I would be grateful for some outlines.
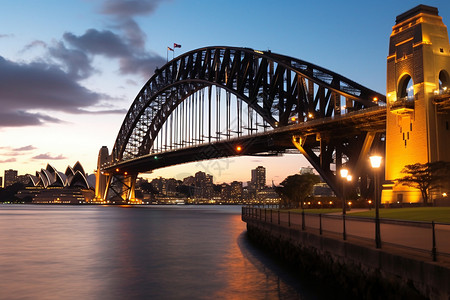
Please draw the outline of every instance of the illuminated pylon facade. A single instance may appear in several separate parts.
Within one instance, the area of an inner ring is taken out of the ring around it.
[[[411,202],[422,202],[419,190],[395,184],[395,180],[404,176],[401,172],[405,165],[438,161],[450,161],[450,110],[448,90],[449,86],[450,60],[450,48],[447,30],[436,8],[420,5],[398,16],[390,37],[389,54],[387,58],[387,102],[388,108],[386,130],[386,146],[385,177],[388,183],[383,186],[382,203]]]

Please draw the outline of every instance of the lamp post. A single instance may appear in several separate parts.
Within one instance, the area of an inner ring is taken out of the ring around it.
[[[340,176],[342,177],[343,181],[342,200],[342,204],[343,232],[343,239],[346,240],[346,226],[345,222],[346,208],[346,192],[345,194],[346,181],[350,182],[352,179],[352,177],[349,173],[348,169],[344,169],[346,168],[340,170]]]
[[[349,173],[348,169],[343,168],[343,169],[340,170],[340,175],[343,180],[342,200],[342,214],[345,215],[346,213],[345,200],[346,202],[345,191],[345,180],[347,177]]]
[[[378,179],[379,173],[379,169],[381,165],[382,157],[377,155],[373,155],[371,156],[370,157],[370,161],[371,165],[374,170],[374,190],[375,212],[375,238],[376,248],[381,248],[380,226],[379,209],[379,203],[380,201],[378,193],[379,187]]]

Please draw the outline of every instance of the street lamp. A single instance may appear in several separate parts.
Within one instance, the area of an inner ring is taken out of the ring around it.
[[[345,184],[346,186],[345,180],[350,181],[351,181],[352,177],[349,173],[348,169],[343,168],[343,169],[340,170],[340,175],[343,180],[342,200],[342,214],[345,215],[346,213],[346,208],[345,203],[346,199],[345,190]]]
[[[381,165],[382,157],[377,155],[373,155],[371,156],[370,157],[370,161],[371,165],[374,170],[374,189],[375,211],[375,236],[376,248],[381,248],[380,226],[379,211],[379,195],[378,191],[379,187],[378,178],[379,173],[378,171]]]

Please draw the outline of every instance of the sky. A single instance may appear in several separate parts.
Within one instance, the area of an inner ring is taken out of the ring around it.
[[[205,46],[237,46],[270,51],[305,60],[340,74],[380,93],[385,93],[386,65],[389,38],[396,16],[420,4],[436,6],[446,25],[450,25],[450,0],[435,1],[385,0],[371,1],[235,0],[220,1],[212,0],[20,0],[14,1],[0,0],[0,177],[8,169],[18,170],[19,175],[35,173],[49,163],[61,172],[80,161],[87,173],[93,173],[96,168],[98,151],[103,145],[112,150],[118,131],[133,100],[157,67],[164,65],[167,58],[167,47],[177,43],[183,46],[175,51],[174,56]],[[181,179],[201,170],[213,175],[215,183],[250,180],[251,170],[262,164],[267,170],[267,183],[279,183],[287,176],[297,173],[301,167],[310,165],[301,155],[288,154],[281,157],[233,157],[220,160],[199,162],[162,169],[143,175],[148,178],[163,177]]]

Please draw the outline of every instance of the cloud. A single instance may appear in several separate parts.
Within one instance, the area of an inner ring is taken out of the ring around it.
[[[31,145],[27,145],[29,146],[26,146],[18,148],[14,148],[13,151],[29,151],[37,149],[37,148]]]
[[[52,117],[37,113],[30,113],[22,111],[7,111],[3,112],[0,112],[0,127],[18,127],[29,126],[42,125],[47,122],[52,123],[61,123],[64,121]],[[0,103],[2,103],[2,99],[0,99]],[[5,106],[5,110],[7,109]]]
[[[61,62],[66,70],[67,75],[75,80],[84,79],[90,77],[94,73],[94,69],[91,65],[92,61],[86,53],[82,51],[75,49],[67,49],[63,42],[57,42],[52,46],[48,48],[48,52],[51,57]]]
[[[48,160],[59,160],[68,159],[61,154],[57,156],[54,156],[49,153],[44,153],[46,154],[40,154],[36,156],[32,157],[32,159],[41,160],[41,159]]]
[[[156,68],[165,64],[165,59],[158,55],[144,49],[144,37],[140,34],[128,35],[122,36],[109,30],[100,31],[95,29],[88,29],[83,35],[77,36],[72,33],[66,33],[62,36],[67,44],[81,52],[87,53],[91,55],[100,55],[105,57],[118,59],[119,63],[119,70],[121,74],[139,74],[147,80]],[[135,27],[134,33],[141,31],[136,23],[133,23]]]
[[[105,0],[100,10],[103,14],[116,16],[121,17],[131,17],[139,15],[147,15],[154,12],[159,3],[164,1],[158,0]]]
[[[7,60],[0,56],[0,103],[1,107],[0,118],[0,127],[11,126],[24,126],[41,125],[48,122],[53,123],[61,123],[63,121],[53,116],[43,113],[29,112],[31,110],[45,110],[58,111],[75,114],[86,113],[88,108],[101,104],[101,100],[112,100],[110,96],[94,92],[82,86],[78,83],[70,72],[64,72],[61,68],[56,65],[41,62],[23,63],[18,63]],[[114,109],[111,113],[117,113]]]
[[[154,13],[159,4],[167,0],[106,0],[101,4],[100,11],[102,15],[111,17],[112,25],[107,29],[89,29],[80,35],[69,32],[64,33],[62,37],[49,43],[39,40],[35,40],[24,47],[21,52],[28,51],[37,48],[42,48],[45,52],[30,62],[14,62],[0,56],[0,127],[34,126],[49,123],[60,123],[64,122],[51,112],[62,112],[72,114],[125,114],[127,110],[114,108],[108,109],[101,108],[104,101],[117,100],[111,96],[95,92],[83,86],[80,82],[100,72],[93,64],[96,56],[117,60],[119,73],[123,75],[138,75],[148,80],[156,68],[166,64],[166,59],[146,49],[146,35],[133,17]],[[1,39],[11,35],[0,34]]]
[[[88,52],[92,54],[103,55],[110,58],[116,57],[127,56],[131,55],[130,51],[120,36],[116,34],[109,30],[99,31],[95,29],[89,29],[82,36],[77,36],[71,33],[66,32],[63,36],[64,40],[72,46],[83,51]]]
[[[16,158],[11,158],[4,160],[0,160],[0,163],[7,163],[16,162]]]
[[[35,48],[41,47],[45,49],[47,48],[47,44],[44,41],[36,40],[26,45],[20,52],[23,53],[32,49]]]

